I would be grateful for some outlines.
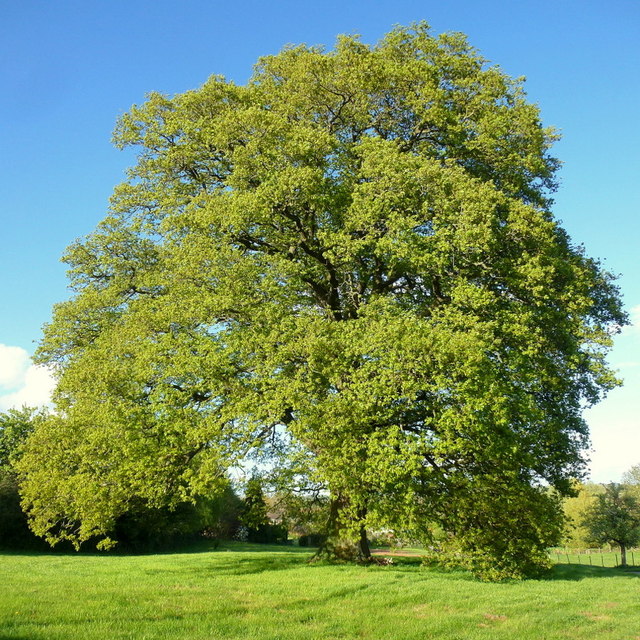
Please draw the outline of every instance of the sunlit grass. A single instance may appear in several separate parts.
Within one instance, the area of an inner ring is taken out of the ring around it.
[[[0,562],[0,640],[147,639],[189,639],[246,638],[250,639],[437,638],[452,640],[483,638],[488,640],[515,639],[596,638],[616,640],[640,638],[638,611],[639,576],[630,572],[596,567],[558,566],[548,580],[485,585],[463,572],[448,572],[420,566],[419,558],[396,559],[394,566],[365,566],[308,564],[309,550],[237,545],[215,551],[202,547],[189,552],[146,556],[2,554]]]

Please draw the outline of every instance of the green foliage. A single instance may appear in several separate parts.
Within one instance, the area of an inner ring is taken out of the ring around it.
[[[527,102],[520,82],[487,65],[460,33],[433,37],[423,23],[393,30],[375,47],[352,37],[340,37],[333,52],[299,45],[260,60],[248,85],[241,87],[214,75],[199,89],[170,98],[155,93],[122,117],[114,133],[117,146],[138,148],[138,162],[114,194],[108,215],[92,235],[72,245],[65,256],[75,297],[57,306],[38,353],[39,361],[58,368],[57,412],[38,427],[20,464],[25,502],[36,531],[55,539],[81,540],[107,533],[136,500],[154,508],[171,507],[220,490],[226,468],[242,462],[249,453],[294,466],[306,455],[305,474],[331,495],[331,535],[361,538],[365,528],[410,529],[425,538],[434,524],[452,535],[466,552],[493,559],[510,575],[540,566],[542,549],[558,536],[558,505],[539,488],[546,483],[564,493],[583,468],[581,453],[589,438],[580,411],[617,383],[604,361],[613,329],[626,321],[611,276],[573,244],[549,211],[557,162],[548,152],[556,134],[540,125],[538,109]]]
[[[131,510],[117,518],[113,532],[109,533],[117,542],[118,551],[135,552],[147,552],[170,548],[183,543],[201,531],[205,526],[196,507],[190,503],[183,503],[170,510],[166,508],[149,508],[144,505],[138,507],[132,506]]]
[[[623,484],[634,486],[640,485],[640,464],[633,466],[627,471],[623,474],[622,481]]]
[[[21,508],[18,484],[15,475],[5,469],[0,469],[0,549],[41,549],[46,545],[31,532],[29,528],[27,518]]]
[[[563,509],[565,516],[565,527],[563,544],[571,548],[578,549],[585,549],[590,547],[593,541],[588,528],[584,522],[585,514],[597,504],[597,495],[602,493],[603,489],[601,485],[590,483],[578,484],[574,487],[575,495],[566,497],[563,502]]]
[[[13,466],[21,456],[24,444],[30,433],[34,430],[36,422],[44,416],[43,412],[33,408],[23,407],[19,409],[10,409],[4,413],[0,414],[0,548],[13,548],[30,549],[42,547],[42,541],[38,540],[29,529],[26,516],[21,509],[18,482]]]
[[[207,499],[198,499],[197,504],[202,512],[202,518],[205,524],[202,534],[207,538],[217,540],[229,540],[234,538],[241,524],[240,518],[243,506],[243,502],[233,489],[230,482],[223,489]]]
[[[596,501],[585,513],[583,523],[588,529],[591,540],[596,544],[615,544],[620,546],[621,554],[621,564],[626,565],[626,549],[640,542],[640,506],[637,499],[629,493],[623,485],[612,483],[604,486],[604,492],[596,496]]]
[[[435,560],[450,566],[459,566],[470,570],[479,578],[490,581],[540,576],[550,568],[550,561],[547,549],[557,543],[561,536],[563,521],[558,495],[537,487],[518,486],[519,493],[497,483],[491,487],[482,487],[485,495],[474,493],[468,497],[487,507],[481,512],[470,506],[466,509],[463,502],[455,506],[462,511],[451,515],[451,521],[459,523],[460,530],[439,540]]]
[[[231,539],[240,525],[242,503],[229,484],[213,498],[199,498],[195,503],[185,502],[172,507],[151,508],[144,504],[134,505],[116,520],[113,531],[109,532],[111,538],[117,541],[117,549],[123,551],[146,552],[176,547],[204,536],[210,539]]]
[[[6,412],[0,414],[0,469],[6,470],[10,469],[12,465],[22,455],[22,449],[27,438],[34,429],[36,420],[41,419],[44,414],[43,411],[24,406],[20,409],[10,409]]]
[[[259,477],[254,475],[248,480],[245,491],[245,496],[240,515],[240,521],[247,529],[247,540],[251,542],[271,544],[285,542],[288,538],[288,531],[285,525],[272,522],[267,512],[268,506],[262,488],[262,481]]]
[[[627,492],[633,495],[640,503],[640,464],[632,466],[627,472],[625,472],[622,477],[622,483],[626,488]]]
[[[270,512],[277,514],[279,520],[289,531],[294,537],[313,536],[315,540],[319,540],[323,535],[327,519],[329,500],[328,496],[324,495],[300,494],[293,492],[289,493],[279,493],[270,498]],[[318,546],[317,542],[308,544],[307,546]]]
[[[269,523],[269,519],[267,515],[267,506],[262,488],[262,483],[259,477],[253,475],[246,484],[244,502],[240,519],[243,524],[250,529],[256,529]]]

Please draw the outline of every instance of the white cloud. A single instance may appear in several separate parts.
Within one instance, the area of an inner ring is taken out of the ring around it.
[[[49,403],[55,383],[52,373],[47,367],[33,364],[27,351],[19,347],[0,344],[0,411],[5,411],[11,408],[18,408],[23,405],[32,406],[42,406]]]
[[[21,385],[27,370],[31,364],[28,353],[23,348],[0,344],[0,390],[11,390],[15,389]]]

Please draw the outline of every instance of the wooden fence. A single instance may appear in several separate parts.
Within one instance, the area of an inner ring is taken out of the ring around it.
[[[586,566],[613,567],[619,566],[620,562],[620,552],[611,550],[599,549],[576,550],[572,549],[553,549],[550,552],[551,559],[560,564],[574,564]],[[626,558],[627,564],[631,566],[636,566],[636,559],[640,564],[640,548],[627,549]]]

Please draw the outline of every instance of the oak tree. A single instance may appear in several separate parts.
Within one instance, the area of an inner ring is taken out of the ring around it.
[[[541,125],[538,108],[527,102],[521,83],[486,63],[461,34],[434,35],[424,23],[396,28],[374,47],[348,35],[339,38],[333,51],[299,45],[261,59],[246,86],[213,76],[201,88],[171,97],[155,93],[120,119],[115,132],[115,144],[140,151],[127,181],[115,189],[108,215],[91,235],[71,245],[66,254],[74,297],[56,306],[38,353],[38,361],[57,368],[56,413],[34,433],[22,464],[24,499],[36,530],[55,539],[101,536],[134,497],[155,505],[172,504],[215,489],[230,466],[241,464],[248,453],[290,449],[331,495],[328,546],[339,536],[352,536],[366,558],[368,527],[410,527],[425,536],[434,522],[475,558],[488,560],[506,575],[518,575],[544,563],[544,548],[559,536],[560,508],[548,484],[562,494],[583,468],[581,453],[589,439],[581,411],[617,383],[604,360],[614,329],[626,321],[611,276],[574,244],[550,212],[558,162],[548,152],[556,134]]]

